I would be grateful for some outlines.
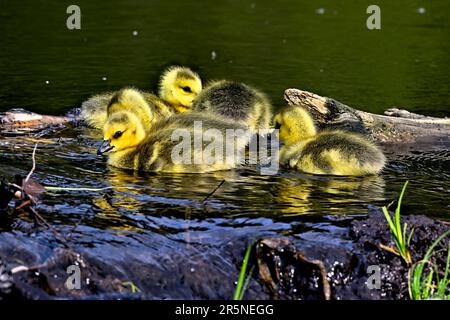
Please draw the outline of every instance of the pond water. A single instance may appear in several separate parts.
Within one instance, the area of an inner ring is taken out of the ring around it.
[[[33,2],[2,0],[0,4],[0,72],[0,111],[18,107],[49,114],[62,114],[93,94],[129,85],[155,90],[158,75],[165,66],[175,63],[190,66],[206,80],[226,78],[246,82],[266,92],[277,107],[281,107],[284,88],[295,87],[332,97],[354,107],[376,113],[392,106],[402,106],[416,112],[437,116],[449,116],[450,6],[449,1],[377,1],[382,11],[382,30],[368,31],[365,24],[369,2],[319,1],[313,4],[307,1],[133,1],[77,2],[82,11],[82,30],[68,31],[65,24],[67,4],[60,1],[48,1],[38,6]],[[202,175],[164,174],[139,175],[107,167],[104,159],[95,155],[100,133],[83,128],[76,128],[41,140],[36,156],[37,167],[33,177],[45,186],[90,189],[82,190],[48,191],[41,200],[37,210],[60,232],[67,235],[75,225],[70,241],[73,247],[113,265],[117,263],[129,279],[146,289],[153,280],[131,271],[152,264],[163,265],[162,276],[184,267],[193,272],[201,272],[203,258],[207,264],[224,264],[224,270],[233,270],[222,280],[232,285],[237,276],[240,262],[221,259],[225,245],[241,239],[254,239],[264,236],[285,236],[305,242],[346,245],[341,236],[349,221],[366,216],[369,210],[389,203],[396,198],[404,182],[410,180],[403,207],[404,214],[421,214],[450,221],[450,149],[448,145],[417,145],[383,146],[389,161],[380,177],[354,178],[320,177],[284,170],[273,176],[264,176],[255,168]],[[30,169],[34,142],[24,137],[0,138],[0,176],[11,180],[14,174],[26,175]],[[30,218],[24,215],[14,218],[14,224],[0,224],[0,236],[6,246],[13,246],[10,233],[23,240],[22,249],[34,252],[39,262],[50,256],[46,249],[36,253],[36,248],[53,248],[58,246],[51,231],[44,230],[27,235],[16,224],[31,222]],[[190,292],[183,290],[185,283],[177,282],[172,286],[161,286],[161,297],[218,297],[191,286]],[[202,200],[222,182],[226,181],[208,200]]]

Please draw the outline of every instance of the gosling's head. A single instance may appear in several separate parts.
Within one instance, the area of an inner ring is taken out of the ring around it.
[[[153,118],[153,113],[150,107],[144,98],[140,91],[132,88],[124,88],[119,91],[113,96],[108,105],[107,110],[108,117],[113,114],[117,112],[124,111],[129,111],[137,115],[142,121],[145,125],[149,126]]]
[[[310,114],[303,108],[299,106],[290,106],[285,109],[276,115],[274,119],[275,129],[279,129],[279,137],[286,145],[290,145],[311,137],[316,135],[316,129],[312,118]]]
[[[199,94],[202,89],[202,84],[199,75],[187,67],[173,66],[165,70],[161,76],[159,86],[159,96],[164,100],[168,102],[174,106],[178,112],[188,112],[192,106],[192,103],[195,97]]]
[[[128,111],[119,111],[121,112],[116,112],[109,117],[103,128],[104,140],[97,153],[101,154],[109,151],[113,152],[117,152],[126,150],[130,150],[137,147],[146,137],[146,132],[143,123],[136,114]]]

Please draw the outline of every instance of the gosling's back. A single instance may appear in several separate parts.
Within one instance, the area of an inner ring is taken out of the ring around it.
[[[374,144],[357,134],[341,131],[324,131],[313,137],[289,146],[285,146],[281,151],[282,161],[287,161],[290,167],[309,173],[316,174],[363,176],[377,174],[381,171],[385,164],[385,157],[379,148]]]
[[[271,105],[267,97],[262,93],[245,84],[236,82],[222,80],[211,83],[198,95],[193,104],[193,110],[199,112],[207,111],[225,118],[241,122],[251,129],[255,130],[262,129],[269,129],[272,115],[271,109]]]
[[[109,92],[96,95],[83,102],[81,106],[81,116],[89,127],[100,129],[102,129],[108,118],[108,107],[113,99],[119,95],[125,90],[129,90],[132,88],[125,88],[115,92]],[[166,118],[177,111],[169,104],[152,93],[135,90],[140,92],[146,102],[152,110],[155,120]]]

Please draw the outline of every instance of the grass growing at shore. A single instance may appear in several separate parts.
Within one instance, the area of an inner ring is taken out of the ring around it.
[[[397,248],[392,248],[381,244],[381,247],[386,250],[402,257],[402,258],[408,265],[412,265],[411,253],[410,255],[409,247],[410,241],[413,234],[413,229],[407,239],[407,222],[402,227],[400,216],[400,212],[402,200],[408,184],[408,181],[406,181],[402,189],[395,212],[393,219],[391,217],[386,206],[385,205],[382,209],[389,226],[392,237],[395,243]]]
[[[423,259],[415,264],[408,272],[409,284],[409,291],[411,299],[415,300],[430,299],[438,299],[449,300],[450,298],[449,274],[450,264],[450,241],[448,245],[446,264],[442,279],[439,276],[438,266],[432,263],[431,260],[435,248],[444,238],[450,234],[450,229],[436,239],[427,251]]]
[[[410,243],[414,230],[411,231],[408,237],[406,236],[407,232],[407,223],[401,224],[401,217],[400,212],[402,200],[408,184],[408,180],[403,186],[393,218],[392,219],[386,206],[382,208],[384,215],[386,219],[393,239],[396,245],[396,248],[389,247],[384,245],[380,245],[382,249],[386,250],[399,256],[409,265],[408,276],[408,287],[411,300],[436,299],[450,300],[450,242],[448,243],[446,263],[443,271],[439,270],[437,265],[431,261],[432,256],[436,253],[435,248],[445,238],[450,234],[450,230],[444,233],[437,238],[428,249],[423,259],[412,265],[412,260],[410,250]]]

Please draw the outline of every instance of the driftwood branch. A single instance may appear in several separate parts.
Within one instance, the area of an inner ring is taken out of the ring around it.
[[[3,127],[7,126],[16,127],[29,127],[47,125],[52,125],[65,124],[73,120],[69,117],[63,116],[59,116],[43,115],[32,112],[22,109],[12,109],[5,112],[0,113],[0,122]]]
[[[403,143],[426,142],[439,141],[450,142],[450,118],[437,118],[420,115],[403,110],[395,109],[389,109],[385,111],[385,115],[379,115],[366,112],[352,108],[342,103],[331,98],[323,97],[313,93],[297,89],[286,89],[284,96],[289,105],[300,105],[308,109],[314,118],[319,127],[323,129],[341,129],[359,132],[370,135],[375,140],[381,142]]]

